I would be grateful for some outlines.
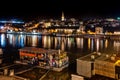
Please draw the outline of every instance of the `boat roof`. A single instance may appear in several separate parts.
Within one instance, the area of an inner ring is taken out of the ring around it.
[[[31,47],[25,47],[18,50],[20,51],[24,51],[29,52],[33,53],[31,52],[36,53],[59,53],[59,51],[58,50],[48,49],[41,48]],[[60,52],[61,52],[61,51],[60,50]]]

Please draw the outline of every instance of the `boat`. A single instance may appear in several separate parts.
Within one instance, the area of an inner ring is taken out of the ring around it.
[[[29,64],[32,65],[36,65],[38,67],[48,69],[52,69],[52,70],[60,72],[61,71],[65,68],[68,67],[69,63],[69,59],[67,55],[67,52],[59,50],[49,49],[40,48],[30,47],[26,47],[19,49],[20,58],[20,62],[23,63]]]

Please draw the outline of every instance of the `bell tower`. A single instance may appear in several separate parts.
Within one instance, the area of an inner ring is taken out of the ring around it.
[[[62,12],[61,20],[64,21],[65,20],[64,16],[64,12]]]

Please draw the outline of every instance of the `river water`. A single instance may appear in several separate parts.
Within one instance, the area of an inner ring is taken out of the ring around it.
[[[74,37],[63,37],[47,36],[35,35],[31,35],[13,34],[0,34],[0,46],[3,50],[3,63],[12,62],[19,59],[19,53],[18,49],[25,47],[37,47],[51,49],[60,49],[68,52],[68,56],[69,56],[70,63],[69,67],[65,70],[63,72],[59,73],[50,72],[45,79],[46,80],[69,80],[71,74],[76,74],[76,59],[80,57],[88,54],[95,51],[100,52],[104,54],[105,53],[109,54],[110,53],[118,53],[120,50],[120,40],[114,40],[102,38],[92,38]],[[52,76],[54,73],[54,77]]]

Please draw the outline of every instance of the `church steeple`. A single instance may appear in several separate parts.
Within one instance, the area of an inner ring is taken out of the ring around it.
[[[62,10],[62,14],[61,19],[63,22],[65,20],[64,16],[64,12]]]

